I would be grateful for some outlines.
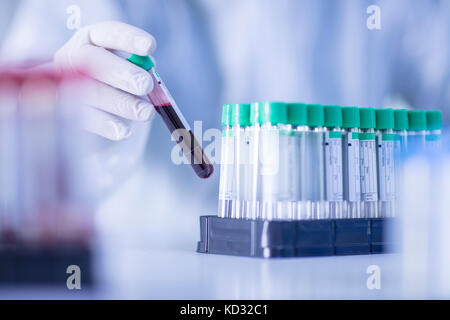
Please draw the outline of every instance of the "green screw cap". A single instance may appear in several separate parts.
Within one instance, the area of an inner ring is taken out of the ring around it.
[[[307,105],[302,103],[288,103],[287,106],[288,121],[287,122],[293,126],[306,126],[307,124]]]
[[[251,125],[258,124],[260,123],[259,118],[260,118],[259,114],[259,110],[263,107],[260,106],[264,104],[261,102],[253,102],[252,104],[251,102],[250,113],[250,121]]]
[[[238,125],[243,126],[249,126],[250,124],[250,104],[232,104],[231,107],[231,125],[234,126]]]
[[[415,110],[413,111],[409,111],[408,114],[409,126],[409,130],[414,131],[422,131],[427,130],[427,119],[426,112],[422,110]]]
[[[437,110],[432,110],[434,111],[426,111],[427,125],[427,129],[430,130],[441,130],[442,128],[442,115],[441,111]]]
[[[361,108],[359,109],[360,115],[360,128],[363,129],[373,129],[376,127],[375,114],[375,109],[371,108]]]
[[[252,122],[255,121],[259,122],[261,125],[266,123],[277,124],[281,123],[286,124],[287,122],[287,104],[280,102],[264,102],[260,103],[256,103],[254,108],[257,108],[257,110],[254,110],[252,115]],[[256,115],[257,119],[253,119]]]
[[[343,122],[342,113],[342,107],[335,105],[326,105],[328,106],[324,106],[325,127],[330,128],[334,128],[338,127],[338,128],[342,127]]]
[[[134,54],[127,58],[127,60],[140,67],[147,71],[154,67],[154,64],[150,57],[146,56],[139,56]]]
[[[311,104],[307,105],[307,118],[308,122],[307,122],[309,127],[320,127],[324,126],[325,121],[324,108],[322,105],[318,104]]]
[[[408,110],[406,110],[400,109],[402,110],[394,110],[394,130],[399,131],[404,130],[408,130],[409,126],[408,115]]]
[[[379,130],[394,129],[394,122],[395,124],[394,117],[394,110],[389,108],[385,108],[381,109],[377,109],[375,110],[376,120],[376,129]]]
[[[344,107],[342,108],[343,128],[347,129],[354,128],[359,128],[360,126],[360,112],[358,107]]]
[[[228,126],[230,126],[232,121],[232,105],[230,104],[224,104],[222,108],[222,119],[221,123],[223,127]]]

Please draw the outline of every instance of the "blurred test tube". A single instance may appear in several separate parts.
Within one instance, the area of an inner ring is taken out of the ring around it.
[[[17,127],[17,96],[19,88],[19,84],[16,78],[11,74],[4,72],[0,74],[0,245],[3,243],[8,243],[14,240],[16,231],[18,227],[16,218],[18,207],[18,172],[19,174],[17,163],[18,158]]]
[[[56,114],[57,84],[56,80],[49,75],[40,73],[35,75],[30,75],[24,79],[20,90],[19,103],[19,136],[20,154],[19,158],[20,174],[20,203],[21,237],[27,242],[33,242],[50,241],[52,226],[55,222],[55,205],[58,193],[58,179],[57,175],[58,169]]]
[[[450,298],[450,239],[448,231],[450,227],[450,201],[448,194],[450,187],[450,155],[440,151],[423,153],[423,149],[420,145],[408,152],[408,157],[402,160],[400,168],[401,172],[399,176],[401,183],[399,203],[399,216],[396,218],[397,222],[391,233],[392,240],[396,245],[401,257],[401,279],[404,298],[424,299],[433,298]]]
[[[87,137],[88,133],[81,131],[78,120],[82,103],[79,98],[83,83],[82,78],[45,72],[35,72],[23,75],[18,100],[18,141],[19,191],[20,201],[17,215],[21,240],[27,244],[31,243],[44,246],[66,244],[74,245],[84,244],[90,237],[92,226],[91,198],[90,181],[91,174],[88,169],[86,160],[94,140]]]
[[[92,165],[92,155],[96,154],[99,149],[98,140],[93,138],[92,134],[83,130],[83,115],[79,111],[84,105],[79,93],[86,91],[89,84],[85,78],[79,75],[73,76],[64,75],[60,80],[58,87],[58,94],[56,120],[58,139],[57,151],[58,155],[58,219],[57,230],[58,238],[71,245],[84,246],[89,246],[93,230],[93,212],[95,203],[98,199],[98,186],[94,182],[98,174],[96,171],[97,167]]]

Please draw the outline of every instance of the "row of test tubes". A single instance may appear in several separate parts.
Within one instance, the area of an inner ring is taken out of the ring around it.
[[[223,130],[222,136],[218,216],[224,218],[278,220],[368,218],[395,217],[396,213],[396,183],[402,158],[409,148],[439,148],[442,126],[441,111],[379,109],[296,103],[270,102],[257,102],[250,104],[227,104],[223,106],[222,121]]]
[[[89,246],[93,232],[92,210],[94,199],[90,188],[92,173],[88,169],[86,161],[94,140],[79,128],[78,114],[82,104],[80,100],[81,90],[84,81],[81,76],[57,74],[51,71],[29,71],[20,69],[0,70],[0,252],[14,246],[37,248],[66,246],[84,248]]]

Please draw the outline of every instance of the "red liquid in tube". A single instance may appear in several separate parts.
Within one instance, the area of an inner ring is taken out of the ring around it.
[[[210,177],[215,169],[201,147],[179,109],[156,71],[153,68],[149,70],[154,82],[154,88],[148,97],[158,113],[161,117],[188,161],[197,175],[199,177],[203,179]]]

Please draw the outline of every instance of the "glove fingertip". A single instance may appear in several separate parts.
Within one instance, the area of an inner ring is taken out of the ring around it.
[[[148,35],[138,35],[134,37],[134,39],[133,43],[136,54],[143,56],[146,56],[151,54],[155,51],[156,47],[156,41],[152,36]]]
[[[128,126],[121,125],[123,126],[115,126],[114,130],[114,134],[112,136],[112,140],[117,141],[122,141],[128,139],[132,134],[132,132]]]
[[[147,76],[142,78],[138,77],[136,80],[136,88],[138,92],[137,95],[141,96],[149,94],[153,89],[154,85],[154,83],[152,78],[147,72]]]

